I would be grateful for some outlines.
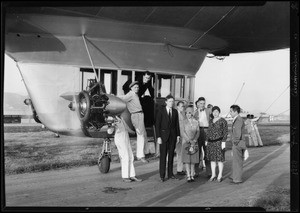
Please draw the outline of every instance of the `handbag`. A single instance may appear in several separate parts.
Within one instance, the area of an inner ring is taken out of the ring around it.
[[[198,144],[193,145],[189,142],[188,141],[188,145],[185,149],[187,153],[187,154],[192,155],[198,152],[199,150]]]

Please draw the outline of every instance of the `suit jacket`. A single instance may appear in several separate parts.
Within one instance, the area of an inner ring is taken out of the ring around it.
[[[169,118],[169,116],[165,106],[164,105],[161,109],[157,111],[155,126],[157,138],[161,136],[162,142],[166,142],[169,138],[172,133],[174,137],[175,138],[178,136],[180,136],[180,132],[178,115],[178,111],[172,108],[172,119],[170,123]]]
[[[232,125],[231,136],[231,140],[233,144],[240,147],[244,149],[246,149],[246,145],[244,136],[243,134],[245,126],[243,119],[239,114]]]
[[[211,111],[211,109],[207,108],[203,109],[205,110],[207,119],[207,123],[209,124],[210,117]],[[197,109],[194,114],[194,117],[198,122],[199,118],[199,110]]]

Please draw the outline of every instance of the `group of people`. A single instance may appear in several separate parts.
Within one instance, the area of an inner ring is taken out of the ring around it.
[[[160,178],[163,183],[165,181],[166,159],[166,155],[168,155],[168,173],[167,178],[176,179],[176,177],[173,173],[173,160],[174,152],[176,152],[177,160],[177,175],[186,175],[188,182],[193,182],[196,177],[198,177],[201,167],[206,169],[206,174],[210,176],[210,181],[222,181],[223,163],[225,161],[225,157],[224,153],[228,131],[227,122],[225,119],[220,117],[221,109],[217,106],[210,108],[205,108],[205,97],[200,97],[196,102],[197,109],[194,111],[193,105],[189,105],[185,109],[184,102],[180,101],[177,104],[177,114],[175,109],[171,110],[175,99],[170,95],[166,97],[166,107],[163,107],[162,110],[157,113],[156,122],[157,143],[160,144]],[[216,167],[217,163],[219,167],[219,173],[217,177],[216,173]]]
[[[204,97],[200,97],[196,102],[196,111],[193,105],[186,106],[182,100],[177,103],[177,110],[173,108],[175,101],[174,96],[168,95],[165,99],[165,105],[158,109],[155,118],[155,126],[156,140],[159,147],[159,169],[160,181],[163,182],[169,179],[177,179],[173,172],[173,164],[175,153],[177,160],[177,175],[186,175],[187,182],[193,182],[199,175],[201,169],[205,169],[210,181],[215,181],[222,182],[223,178],[223,170],[225,158],[225,152],[228,129],[227,121],[220,116],[221,109],[217,106],[205,107],[206,101]],[[137,159],[145,163],[149,162],[145,158],[145,144],[147,144],[147,136],[144,121],[144,114],[140,99],[144,92],[148,89],[152,91],[153,87],[149,83],[151,76],[150,72],[145,72],[142,81],[134,81],[129,84],[129,92],[121,97],[127,104],[127,108],[131,114],[131,119],[137,135],[137,149],[136,153]],[[241,109],[237,104],[230,107],[230,113],[233,119],[231,134],[232,150],[232,184],[238,184],[242,182],[242,173],[243,161],[249,157],[243,132],[245,125],[244,121],[239,114]],[[143,180],[136,177],[133,163],[134,158],[126,125],[122,119],[118,117],[118,123],[116,124],[115,143],[118,149],[121,162],[122,177],[124,182],[141,181]],[[216,171],[217,165],[219,171],[217,176]],[[140,88],[143,88],[143,93],[140,92]]]

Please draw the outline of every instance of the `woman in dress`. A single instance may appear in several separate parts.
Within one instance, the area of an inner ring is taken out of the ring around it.
[[[263,145],[260,135],[258,130],[257,123],[260,118],[260,116],[256,118],[254,118],[254,115],[251,115],[251,122],[254,130],[254,134],[256,135],[257,140],[256,144],[257,142],[258,147],[262,147]]]
[[[248,113],[246,121],[243,123],[245,123],[245,127],[247,131],[249,140],[249,146],[253,146],[255,145],[254,141],[254,137],[250,135],[254,134],[253,133],[253,126],[251,120],[251,115],[249,114]]]
[[[228,127],[227,122],[224,118],[220,117],[220,109],[217,105],[212,108],[213,120],[212,118],[209,122],[209,126],[207,132],[206,145],[207,143],[207,158],[211,163],[211,167],[212,175],[209,181],[213,181],[218,180],[216,181],[221,182],[222,180],[223,166],[224,167],[223,163],[225,160],[225,153],[224,153],[226,145],[226,141],[228,132]],[[218,163],[219,171],[218,178],[216,175],[216,166]]]
[[[198,121],[193,118],[193,106],[188,106],[186,109],[186,118],[183,122],[182,141],[182,162],[185,164],[187,177],[187,181],[190,182],[194,181],[195,169],[195,164],[200,162],[199,161],[199,153],[197,139],[199,138],[200,132],[199,128]]]

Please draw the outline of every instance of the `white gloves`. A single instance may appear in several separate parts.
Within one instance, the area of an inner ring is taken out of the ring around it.
[[[162,144],[162,140],[159,136],[159,138],[157,138],[157,144]]]
[[[223,149],[227,148],[226,147],[226,142],[222,142],[221,147]]]
[[[244,160],[247,160],[249,158],[249,154],[248,150],[245,150],[244,153]]]

